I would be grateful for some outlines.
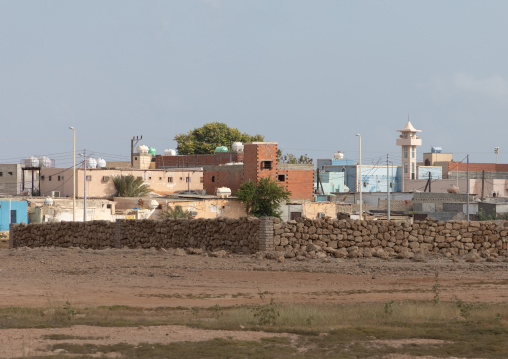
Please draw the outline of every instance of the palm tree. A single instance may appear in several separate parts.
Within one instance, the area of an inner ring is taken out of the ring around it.
[[[117,191],[117,197],[142,197],[147,195],[151,192],[151,188],[147,184],[143,184],[143,179],[140,177],[135,178],[133,175],[129,175],[125,176],[113,176],[112,180]]]
[[[167,210],[167,212],[162,212],[163,216],[167,218],[176,219],[183,218],[188,219],[192,219],[193,217],[192,213],[188,210],[183,211],[185,210],[179,205],[175,205],[173,209],[170,205],[168,205]]]

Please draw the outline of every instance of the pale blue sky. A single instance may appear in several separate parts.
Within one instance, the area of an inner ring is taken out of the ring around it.
[[[157,148],[159,154],[166,148],[175,148],[174,135],[214,121],[224,122],[245,132],[264,134],[267,141],[277,141],[283,150],[318,158],[330,158],[337,149],[350,158],[358,158],[358,133],[362,133],[363,157],[366,163],[384,162],[388,152],[396,162],[400,159],[400,150],[395,144],[396,130],[404,128],[409,112],[414,126],[422,131],[423,146],[419,150],[419,158],[433,146],[440,146],[460,161],[469,153],[473,162],[495,162],[494,147],[500,146],[499,163],[508,163],[508,42],[507,1],[338,1],[256,0],[118,1],[8,1],[0,0],[0,110],[2,147],[0,162],[14,163],[30,155],[50,155],[59,167],[72,167],[72,133],[67,126],[76,126],[77,147],[109,160],[128,159],[132,136],[143,135],[143,143]]]

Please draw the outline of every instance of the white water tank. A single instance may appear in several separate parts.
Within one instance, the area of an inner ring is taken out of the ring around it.
[[[334,155],[334,159],[342,159],[344,158],[344,154],[340,151],[337,151]]]
[[[242,152],[244,151],[244,147],[243,143],[239,142],[233,142],[231,147],[233,152]]]
[[[107,163],[106,162],[105,160],[101,158],[97,158],[97,168],[105,168]]]
[[[39,165],[39,159],[33,156],[29,156],[31,157],[26,158],[24,162],[25,163],[25,167],[38,167]]]
[[[164,155],[169,155],[173,156],[176,155],[176,151],[173,149],[165,149],[164,151]]]
[[[460,189],[459,187],[455,185],[451,185],[447,190],[448,193],[459,193]]]
[[[39,166],[42,167],[51,167],[51,160],[46,156],[42,156],[40,157],[39,158]]]
[[[53,198],[49,197],[46,197],[44,201],[44,205],[51,206],[55,203],[54,202]]]
[[[149,202],[149,208],[154,209],[156,209],[159,205],[158,201],[157,201],[153,199]]]
[[[145,145],[139,145],[137,148],[137,153],[142,154],[147,154],[149,150],[149,147]]]
[[[218,197],[222,198],[226,198],[231,196],[231,189],[227,187],[220,187],[218,188],[216,193]]]
[[[87,169],[88,168],[94,169],[97,168],[97,160],[93,158],[88,158],[86,162]]]

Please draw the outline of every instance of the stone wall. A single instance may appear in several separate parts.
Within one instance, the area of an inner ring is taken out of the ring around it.
[[[227,218],[183,220],[118,220],[114,223],[105,221],[45,223],[39,224],[13,224],[10,228],[10,248],[26,246],[31,247],[45,247],[50,246],[91,248],[95,249],[128,247],[129,248],[198,248],[209,251],[214,251],[222,249],[235,253],[251,253],[259,250],[259,219],[254,217],[244,217],[237,219]]]
[[[402,258],[412,258],[417,254],[440,253],[447,255],[462,255],[472,253],[477,253],[487,256],[507,255],[508,235],[508,222],[499,221],[491,222],[479,222],[453,221],[449,222],[429,220],[412,223],[405,221],[392,221],[319,219],[313,220],[301,218],[280,224],[278,219],[274,219],[274,247],[276,251],[283,252],[286,257],[304,256],[313,258],[330,256],[341,257],[367,257],[376,256],[381,257],[396,256]]]

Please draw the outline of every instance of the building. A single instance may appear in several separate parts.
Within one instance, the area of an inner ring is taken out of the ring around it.
[[[401,130],[397,130],[401,133],[399,137],[396,141],[396,145],[401,146],[402,158],[402,165],[403,169],[402,174],[402,191],[404,191],[404,181],[413,180],[417,179],[416,160],[417,155],[416,152],[416,147],[421,146],[422,142],[418,137],[417,133],[422,131],[415,129],[408,119],[407,125]]]
[[[203,166],[204,188],[207,194],[215,194],[218,188],[227,187],[231,189],[232,193],[238,190],[241,184],[250,180],[257,181],[262,178],[272,178],[278,181],[287,190],[291,192],[290,198],[295,199],[312,199],[314,194],[313,178],[314,176],[314,166],[306,164],[294,164],[278,163],[277,148],[277,142],[255,142],[244,144],[243,153],[243,163],[239,162],[232,162]]]
[[[28,206],[27,201],[11,200],[0,200],[0,231],[8,231],[10,223],[28,223]]]
[[[29,195],[33,193],[37,193],[39,189],[39,174],[38,170],[26,170],[22,164],[0,164],[0,195],[12,196],[15,195]]]
[[[144,183],[150,186],[152,192],[162,196],[188,190],[202,191],[203,187],[203,172],[202,168],[181,168],[164,170],[164,169],[157,170],[96,168],[86,168],[86,189],[88,197],[104,198],[115,196],[117,192],[112,180],[112,176],[125,176],[132,175],[138,178],[142,178]],[[73,193],[73,169],[51,168],[41,168],[40,184],[41,196],[64,197],[72,197]],[[84,187],[85,177],[83,168],[76,168],[76,197],[80,198],[84,197]]]

